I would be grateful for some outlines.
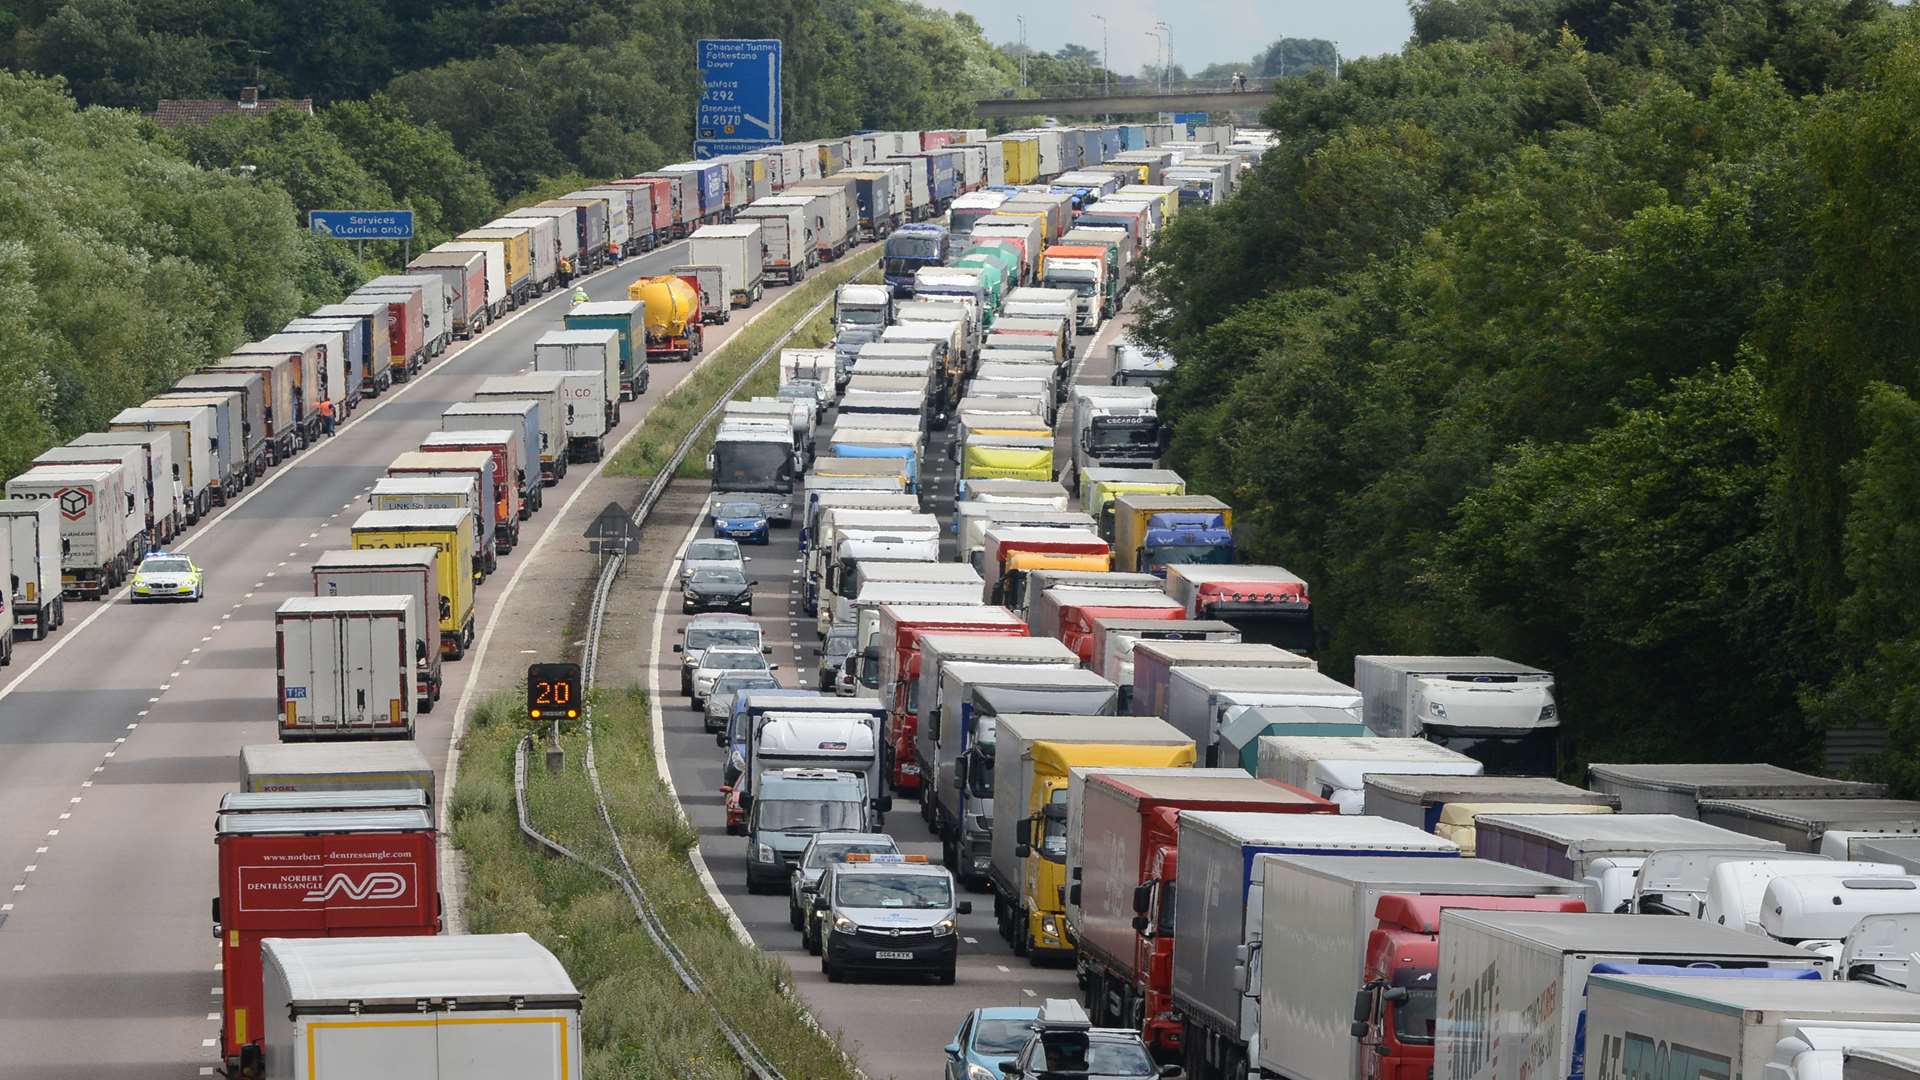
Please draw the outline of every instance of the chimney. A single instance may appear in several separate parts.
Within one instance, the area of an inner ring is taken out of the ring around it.
[[[260,87],[256,86],[246,86],[241,89],[238,106],[243,109],[253,109],[258,108]]]

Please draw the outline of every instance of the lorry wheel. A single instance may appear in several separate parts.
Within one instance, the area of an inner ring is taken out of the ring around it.
[[[1012,936],[1012,950],[1015,956],[1026,957],[1030,956],[1029,927],[1030,918],[1025,907],[1014,907],[1011,912],[1014,932]]]
[[[789,900],[789,911],[788,916],[790,928],[797,931],[802,929],[803,924],[802,913],[798,905],[793,900],[790,893]]]
[[[416,699],[416,711],[422,715],[429,714],[433,711],[434,699],[430,693],[429,697]]]

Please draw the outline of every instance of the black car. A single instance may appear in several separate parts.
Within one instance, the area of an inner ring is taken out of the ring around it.
[[[704,611],[735,611],[743,613],[751,613],[754,582],[738,570],[729,568],[702,568],[694,571],[683,587],[683,612],[689,614]]]

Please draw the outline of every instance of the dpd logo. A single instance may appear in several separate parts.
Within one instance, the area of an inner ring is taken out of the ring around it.
[[[92,501],[92,494],[83,488],[66,488],[58,491],[56,495],[61,513],[67,520],[76,521],[84,517]]]

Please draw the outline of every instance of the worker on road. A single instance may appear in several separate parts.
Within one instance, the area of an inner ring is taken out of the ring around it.
[[[323,435],[330,437],[336,433],[334,402],[330,399],[322,399],[317,408],[317,412],[320,419]]]
[[[590,298],[583,288],[576,286],[571,295],[571,301],[572,305],[577,306],[581,304],[588,303]]]

